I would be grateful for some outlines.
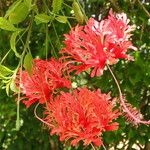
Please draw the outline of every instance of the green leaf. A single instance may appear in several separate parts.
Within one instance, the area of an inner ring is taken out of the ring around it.
[[[6,77],[2,74],[0,72],[0,79],[5,79]]]
[[[38,6],[36,5],[32,5],[32,8],[31,8],[34,13],[35,11],[35,14],[38,14],[39,10],[38,12]]]
[[[5,17],[8,17],[10,14],[11,13],[17,8],[15,7],[19,7],[18,6],[22,1],[23,0],[18,0],[14,2],[9,8],[6,13]]]
[[[28,72],[30,76],[32,73],[32,57],[31,53],[27,53],[24,59],[24,67]]]
[[[52,17],[47,15],[43,13],[42,14],[38,14],[35,16],[35,20],[36,24],[44,23],[48,23],[52,18]]]
[[[22,29],[17,28],[7,20],[5,18],[1,17],[0,18],[0,28],[4,30],[13,31],[17,31]]]
[[[12,78],[9,76],[4,76],[4,75],[0,73],[0,79],[2,79],[4,84],[5,80],[10,80]]]
[[[27,6],[29,10],[31,10],[32,4],[32,0],[24,0],[24,2]]]
[[[66,23],[67,21],[67,17],[65,16],[59,16],[55,18],[58,22],[62,23]]]
[[[52,5],[53,8],[52,12],[54,13],[58,13],[61,9],[63,1],[64,0],[53,0]]]
[[[17,87],[16,88],[15,79],[12,79],[10,83],[10,89],[14,92],[18,92],[19,91]]]
[[[9,81],[6,85],[6,94],[9,96],[10,82]]]
[[[4,76],[6,76],[13,73],[14,72],[5,66],[0,64],[0,74]]]
[[[78,3],[74,0],[73,5],[72,3],[72,8],[73,8],[76,20],[81,24],[83,23],[85,19],[83,14]]]
[[[28,15],[30,10],[29,9],[25,2],[23,2],[21,3],[15,7],[15,8],[9,15],[9,21],[13,24],[17,24],[25,20]]]
[[[20,57],[20,56],[16,49],[16,38],[19,34],[21,32],[17,31],[13,33],[10,39],[10,46],[11,48],[14,52],[16,56],[16,57]]]

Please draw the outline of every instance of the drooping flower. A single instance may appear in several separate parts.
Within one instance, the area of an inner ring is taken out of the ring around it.
[[[129,21],[127,18],[126,14],[122,13],[123,14],[113,14],[111,10],[109,13],[108,19],[103,20],[99,22],[91,18],[89,20],[85,26],[81,26],[77,25],[74,29],[71,29],[70,33],[65,35],[66,38],[64,42],[65,44],[65,48],[61,50],[61,54],[62,53],[66,55],[61,58],[64,58],[68,60],[68,64],[73,62],[77,62],[77,66],[73,65],[71,70],[76,70],[76,74],[86,70],[93,67],[93,71],[91,73],[91,77],[95,76],[102,75],[103,73],[104,68],[106,64],[111,65],[117,63],[119,58],[121,58],[130,60],[134,59],[132,57],[126,54],[129,48],[130,49],[136,49],[132,44],[130,40],[130,38],[132,34],[130,32],[134,30],[135,26],[128,25]]]
[[[91,91],[86,88],[82,88],[75,90],[71,93],[66,93],[62,92],[60,96],[59,94],[54,100],[49,102],[48,105],[47,109],[45,113],[47,115],[45,119],[51,130],[51,135],[56,134],[60,136],[60,141],[70,141],[73,146],[78,145],[79,141],[83,141],[84,145],[88,145],[92,143],[96,145],[97,146],[99,146],[103,144],[101,136],[102,136],[103,132],[117,130],[118,128],[118,123],[116,122],[111,122],[121,114],[117,111],[119,110],[114,110],[114,106],[111,100],[110,94],[102,94],[99,90],[95,91]]]
[[[35,59],[33,63],[32,74],[31,76],[29,75],[27,71],[23,71],[18,74],[16,82],[18,87],[19,85],[20,87],[21,92],[24,96],[21,97],[21,99],[24,99],[23,102],[28,107],[37,101],[42,104],[48,101],[52,98],[52,93],[53,93],[55,89],[60,88],[66,87],[69,88],[71,87],[71,82],[65,78],[63,73],[64,68],[63,64],[59,61],[54,59],[49,60],[51,61],[46,61],[39,59]]]

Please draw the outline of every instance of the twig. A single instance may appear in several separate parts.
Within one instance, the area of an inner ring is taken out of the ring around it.
[[[45,121],[37,115],[37,109],[39,105],[39,103],[35,106],[34,110],[34,114],[36,118],[45,124],[49,126],[51,125]]]
[[[140,0],[137,0],[139,4],[143,9],[148,16],[150,17],[150,14],[141,2]]]
[[[95,150],[96,150],[96,149],[92,143],[91,142],[92,149]]]
[[[135,117],[132,113],[127,107],[124,101],[121,90],[120,86],[117,80],[110,67],[107,65],[108,68],[117,86],[119,92],[120,100],[122,104],[123,108],[124,106],[124,110],[136,123],[149,124],[150,124],[150,120],[148,121],[143,121]]]
[[[102,147],[103,145],[104,150],[107,150],[105,146],[104,145],[103,143]]]

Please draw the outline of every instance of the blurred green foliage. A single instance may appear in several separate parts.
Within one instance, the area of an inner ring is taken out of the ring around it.
[[[45,59],[52,57],[59,57],[58,51],[63,47],[63,34],[68,33],[69,29],[77,24],[77,20],[73,14],[72,9],[73,0],[69,0],[59,1],[61,4],[55,1],[56,5],[52,0],[0,0],[0,20],[6,19],[4,24],[0,21],[0,58],[1,64],[14,71],[10,72],[4,69],[5,73],[0,74],[0,149],[5,150],[55,150],[91,149],[91,146],[83,148],[82,143],[78,148],[65,147],[56,136],[51,137],[48,130],[34,116],[34,106],[28,109],[27,110],[23,104],[20,104],[20,129],[16,130],[16,125],[17,107],[15,98],[18,97],[10,90],[15,90],[13,86],[13,79],[16,73],[16,68],[23,64],[23,59],[27,54],[31,53],[33,58],[39,57]],[[92,16],[98,20],[106,17],[110,8],[111,8],[116,12],[125,12],[130,19],[132,24],[136,24],[136,29],[132,38],[134,44],[139,50],[129,52],[134,56],[135,60],[134,62],[119,61],[119,63],[112,67],[113,71],[120,83],[123,92],[130,103],[141,111],[146,120],[150,120],[150,33],[150,4],[148,0],[80,0],[81,10],[86,20],[85,13],[89,19]],[[118,131],[105,133],[103,136],[104,140],[104,144],[107,149],[114,148],[115,150],[120,149],[136,150],[141,149],[146,150],[150,150],[150,127],[145,125],[140,125],[136,127],[126,122],[124,118],[120,117],[118,120],[120,127]],[[105,71],[104,75],[101,77],[90,78],[86,72],[74,77],[73,86],[80,86],[87,85],[92,88],[101,88],[103,92],[107,92],[112,91],[112,96],[118,96],[118,91],[109,71]],[[12,36],[16,31],[19,32],[13,40],[10,40]],[[38,108],[38,113],[42,115],[42,108]],[[98,149],[104,149],[102,147]]]

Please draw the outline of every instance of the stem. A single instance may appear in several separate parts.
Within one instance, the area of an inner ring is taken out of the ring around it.
[[[144,6],[140,1],[141,0],[137,0],[139,4],[143,9],[144,11],[148,16],[149,18],[150,16],[150,14]]]
[[[108,68],[117,86],[119,92],[120,100],[125,112],[135,121],[135,123],[139,124],[138,123],[146,124],[150,124],[150,120],[148,121],[143,121],[138,118],[135,117],[133,113],[132,115],[132,113],[128,108],[125,103],[123,98],[120,86],[117,80],[110,67],[107,65]]]
[[[53,17],[53,19],[51,19],[48,26],[50,27],[52,25],[53,20],[55,18],[56,14],[53,14],[48,7],[46,3],[45,0],[43,0],[44,5],[46,10],[45,11],[46,11],[46,15],[47,13],[50,14]],[[47,41],[49,41],[50,44],[53,50],[53,52],[56,58],[58,58],[57,54],[56,55],[55,49],[49,36],[48,36],[48,33],[47,33],[47,37],[46,38],[47,38]],[[56,30],[54,29],[54,31]],[[60,43],[60,41],[59,42]],[[47,27],[48,28],[48,27]],[[53,27],[54,28],[54,27]],[[56,33],[55,34],[56,34]],[[56,35],[57,36],[57,35]],[[59,39],[58,39],[59,40]]]
[[[63,4],[72,10],[72,7],[67,4],[63,2]]]
[[[52,21],[52,27],[53,25],[54,32],[58,41],[60,47],[61,43],[60,40],[55,27],[54,23]]]
[[[92,143],[91,142],[92,149],[95,150],[96,150],[96,149]]]
[[[57,53],[56,54],[55,49],[49,36],[48,35],[48,39],[53,50],[53,55],[54,53],[55,58],[58,58]]]
[[[29,43],[32,31],[32,27],[34,18],[34,12],[32,12],[31,20],[29,26],[28,35],[27,36],[25,45],[24,50],[28,49],[30,53],[30,50]]]
[[[45,121],[37,115],[37,109],[39,105],[39,103],[35,106],[34,110],[34,114],[36,118],[45,124],[49,126],[51,125]]]
[[[70,29],[72,28],[70,22],[68,21],[68,19],[67,19],[67,23]],[[62,15],[63,14],[64,17],[65,15],[64,12],[61,10]],[[68,18],[68,17],[67,18]]]
[[[105,146],[104,145],[103,143],[102,147],[103,145],[104,150],[107,150]]]
[[[23,60],[26,50],[27,52],[27,48],[28,49],[30,53],[29,42],[31,36],[32,28],[32,27],[34,16],[34,11],[32,14],[31,20],[29,24],[28,32],[26,40],[23,51],[21,55],[19,64],[18,65],[18,69],[20,66],[20,73],[19,82],[21,85],[22,73]],[[17,111],[16,126],[16,130],[19,130],[20,128],[20,118],[19,113],[20,115],[20,96],[21,92],[20,94],[21,88],[19,85],[18,99],[17,104]]]
[[[18,131],[20,128],[20,114],[19,116],[20,108],[20,93],[21,87],[19,86],[18,92],[19,90],[18,94],[17,107],[17,112],[16,125],[16,130]],[[22,61],[20,61],[20,65],[19,63],[18,67],[21,66],[19,78],[19,83],[21,83],[22,71]]]
[[[3,62],[9,54],[11,51],[11,49],[8,50],[8,51],[2,59],[0,63],[1,65]]]
[[[2,64],[11,51],[11,49],[8,50],[8,51],[2,59],[0,63],[1,64]],[[27,28],[19,37],[16,42],[16,45],[19,41],[19,39],[20,41],[23,36],[27,31]]]
[[[48,58],[48,25],[46,23],[45,27],[46,31],[45,44],[45,49],[46,61]]]

